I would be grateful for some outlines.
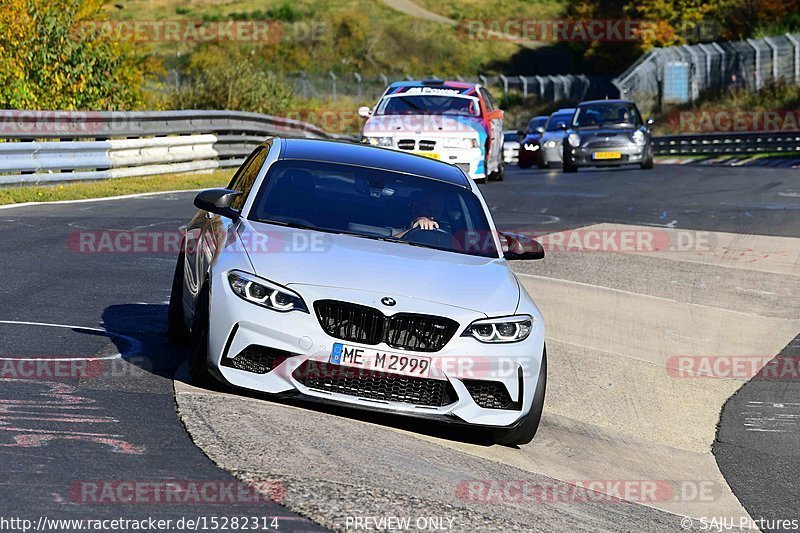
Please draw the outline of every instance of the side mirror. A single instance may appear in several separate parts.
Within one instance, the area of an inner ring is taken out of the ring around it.
[[[370,108],[366,106],[362,106],[358,108],[358,115],[363,118],[368,118],[371,116],[372,112]]]
[[[648,127],[653,125],[655,124],[655,120],[651,117],[646,120],[646,124]]]
[[[231,207],[233,200],[242,193],[238,191],[227,189],[210,189],[199,192],[194,200],[194,204],[197,208],[235,220],[239,219],[240,215],[239,211]]]
[[[540,126],[538,127],[536,127],[535,130],[536,133],[543,134],[545,131],[544,127]]]
[[[500,232],[500,239],[506,243],[503,249],[505,259],[510,260],[538,260],[545,258],[544,248],[539,242],[532,238],[523,235]]]
[[[488,116],[489,120],[499,120],[503,119],[504,115],[504,111],[499,109],[494,109],[496,110],[491,111]]]

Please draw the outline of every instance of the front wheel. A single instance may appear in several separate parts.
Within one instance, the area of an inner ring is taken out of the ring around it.
[[[172,284],[171,292],[168,309],[168,315],[167,336],[170,341],[181,343],[185,341],[188,335],[188,331],[185,325],[184,309],[183,304],[183,292],[184,274],[185,256],[182,251],[178,258]]]
[[[490,175],[490,179],[493,181],[503,181],[504,177],[504,162],[500,162],[498,165],[498,168],[495,172]]]
[[[645,159],[641,164],[641,168],[646,170],[653,169],[654,165],[653,152],[652,147],[649,147],[646,151]]]
[[[493,439],[495,443],[506,445],[522,445],[531,442],[537,432],[540,422],[545,398],[547,371],[547,365],[546,346],[545,348],[542,357],[538,380],[531,409],[523,418],[521,423],[512,429],[504,430],[497,430],[494,434]]]
[[[189,373],[194,384],[202,386],[207,386],[213,383],[213,378],[208,370],[208,344],[209,322],[209,292],[207,284],[202,289],[197,301],[189,339],[189,348],[188,361]]]

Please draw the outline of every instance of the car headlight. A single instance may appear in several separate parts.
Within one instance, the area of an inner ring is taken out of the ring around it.
[[[532,318],[528,315],[515,315],[515,316],[486,319],[481,319],[474,322],[465,330],[462,336],[471,336],[481,342],[488,343],[506,343],[522,341],[528,337],[532,329]]]
[[[228,280],[231,288],[236,295],[248,302],[280,312],[299,311],[308,313],[308,309],[302,298],[297,294],[289,289],[253,275],[238,271],[231,271],[228,275]]]
[[[645,137],[644,133],[640,130],[636,130],[632,135],[632,141],[638,145],[642,145],[645,144]]]
[[[557,144],[555,140],[549,140],[544,143],[544,147],[547,148],[552,148],[556,147]]]
[[[539,148],[538,144],[526,143],[525,142],[524,147],[525,149],[529,151],[535,151],[539,149]]]
[[[393,143],[392,137],[371,137],[364,136],[362,139],[362,143],[367,144],[374,146],[391,147]]]
[[[477,139],[473,138],[445,138],[442,142],[442,147],[446,148],[469,149],[478,147],[478,143]]]
[[[576,133],[570,133],[567,138],[567,140],[570,146],[575,147],[576,147],[580,146],[581,140],[580,136]]]

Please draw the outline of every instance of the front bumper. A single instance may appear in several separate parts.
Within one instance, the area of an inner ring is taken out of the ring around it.
[[[387,148],[398,151],[413,154],[438,160],[458,166],[466,175],[474,180],[482,180],[486,178],[486,173],[484,157],[484,149],[479,147],[473,148],[444,148],[440,139],[431,142],[435,143],[433,149],[429,150],[422,150],[418,149],[419,141],[414,139],[408,139],[409,143],[410,149],[403,149],[398,147],[396,139],[393,145]],[[413,144],[409,141],[413,140]]]
[[[525,148],[524,146],[520,148],[519,155],[519,166],[530,166],[538,164],[542,155],[541,145],[529,143],[529,145],[532,149]]]
[[[544,144],[542,150],[542,155],[546,164],[562,164],[562,157],[563,147],[561,142],[555,142],[555,146],[551,146],[548,141],[545,146]]]
[[[624,146],[612,146],[596,145],[589,147],[567,148],[566,152],[566,156],[569,162],[575,166],[614,166],[624,164],[639,164],[643,162],[644,156],[646,149],[646,145],[636,145],[632,143]],[[596,154],[604,152],[618,153],[621,157],[609,159],[597,159]]]
[[[410,312],[446,316],[459,322],[459,328],[444,348],[436,352],[407,352],[411,354],[432,358],[432,373],[424,385],[448,388],[448,401],[443,405],[427,405],[386,397],[378,399],[357,388],[341,392],[344,387],[322,388],[308,385],[308,367],[328,367],[333,344],[338,342],[371,348],[366,345],[334,338],[323,332],[313,309],[313,301],[333,298],[378,308],[376,295],[359,291],[307,286],[293,286],[312,310],[309,314],[300,312],[280,313],[258,307],[235,296],[223,279],[214,285],[210,315],[209,352],[209,368],[214,375],[233,386],[271,394],[299,394],[302,398],[360,408],[435,419],[445,422],[494,427],[511,427],[530,411],[538,379],[544,343],[544,328],[538,313],[534,315],[534,328],[529,337],[518,343],[488,345],[469,337],[460,337],[465,327],[474,320],[486,316],[470,311],[393,296],[399,304],[392,312]],[[283,354],[265,374],[233,367],[231,360],[242,355],[248,347],[261,347]],[[479,388],[502,386],[513,404],[502,409],[482,407],[473,396]],[[370,347],[395,353],[403,350],[382,344]],[[386,378],[399,380],[390,383],[402,384],[403,376]]]

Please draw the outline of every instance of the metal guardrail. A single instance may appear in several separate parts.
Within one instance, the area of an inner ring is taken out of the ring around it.
[[[7,110],[0,113],[0,185],[99,179],[129,176],[140,176],[238,166],[255,146],[271,135],[316,138],[337,138],[315,126],[301,121],[261,114],[230,111],[101,112],[36,111]]]
[[[348,138],[329,134],[313,125],[295,120],[259,114],[229,111],[114,112],[0,111],[0,185],[101,179],[206,170],[238,166],[265,137],[273,135],[315,138]],[[725,155],[800,152],[800,131],[794,132],[761,132],[685,134],[654,137],[654,154],[659,155]]]
[[[734,155],[768,153],[781,153],[800,152],[800,131],[791,132],[755,132],[684,134],[653,137],[653,147],[655,155]]]

